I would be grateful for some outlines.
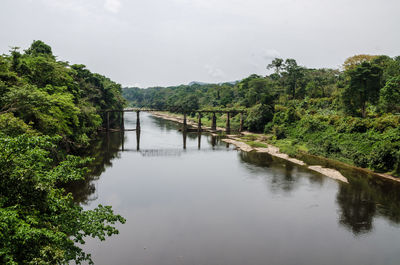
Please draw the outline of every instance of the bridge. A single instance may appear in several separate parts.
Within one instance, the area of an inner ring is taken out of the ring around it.
[[[119,131],[140,131],[140,112],[151,112],[168,111],[166,110],[146,108],[126,108],[121,110],[106,110],[101,112],[106,113],[106,131],[115,130],[115,129],[110,128],[110,113],[119,113],[119,122],[120,126]],[[227,110],[189,110],[177,112],[183,114],[182,127],[182,131],[186,132],[188,131],[187,116],[188,113],[198,113],[197,132],[202,132],[202,125],[201,118],[204,113],[212,113],[211,131],[217,131],[217,120],[216,113],[225,113],[227,116],[226,122],[225,131],[228,135],[231,132],[230,119],[232,115],[240,114],[240,121],[239,132],[243,131],[243,117],[246,110],[233,110],[231,109]],[[137,112],[136,129],[125,129],[124,122],[124,112]]]
[[[126,152],[132,152],[139,153],[143,156],[151,157],[154,156],[180,156],[184,151],[184,153],[197,151],[201,149],[202,134],[200,133],[197,134],[197,149],[192,148],[195,146],[187,148],[187,143],[188,133],[183,131],[182,132],[182,148],[174,148],[152,149],[142,149],[140,146],[140,138],[141,134],[140,131],[136,131],[136,148],[132,149],[133,148],[125,148],[125,142],[124,131],[119,131],[120,135],[120,147],[117,151]],[[222,138],[215,134],[211,134],[209,140],[210,145],[211,143],[212,149],[203,149],[202,152],[212,152],[216,146],[220,143]],[[107,149],[110,153],[110,135],[111,134],[107,133],[106,144],[107,142]],[[227,149],[230,145],[229,143],[225,143]]]

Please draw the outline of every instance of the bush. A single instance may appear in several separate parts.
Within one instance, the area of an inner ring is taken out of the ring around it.
[[[92,210],[85,210],[73,201],[73,196],[60,186],[71,181],[82,179],[87,171],[85,164],[90,160],[68,155],[64,161],[56,162],[54,158],[59,137],[30,137],[26,135],[15,137],[0,137],[0,189],[0,264],[65,264],[73,260],[77,265],[84,261],[91,262],[90,255],[86,254],[80,247],[85,241],[86,237],[98,238],[103,241],[106,236],[117,234],[116,223],[124,223],[125,219],[119,215],[115,215],[110,206],[104,206],[100,205]]]
[[[296,109],[292,106],[285,111],[284,121],[286,124],[290,124],[295,122],[296,121],[300,119],[296,112]]]
[[[399,146],[393,143],[389,142],[378,142],[374,147],[369,157],[369,167],[376,170],[384,172],[388,172],[393,170],[395,165],[398,164],[398,154]]]
[[[400,76],[398,76],[392,78],[387,81],[385,86],[381,89],[380,94],[380,104],[384,111],[391,112],[400,112]]]
[[[17,136],[26,133],[30,134],[34,134],[35,132],[33,129],[22,120],[16,117],[11,113],[5,113],[0,115],[0,132],[8,136]]]
[[[264,133],[266,133],[266,134],[271,132],[274,125],[274,123],[272,122],[270,122],[266,124],[264,128]]]
[[[357,118],[353,118],[349,124],[348,125],[347,132],[352,133],[363,133],[367,131],[370,127],[371,126],[369,120],[365,119]]]
[[[303,133],[311,133],[321,131],[325,131],[327,126],[327,125],[316,117],[312,116],[305,116],[304,118],[300,120],[298,127],[302,130]]]
[[[392,128],[396,128],[400,127],[400,116],[398,116],[390,114],[386,114],[373,120],[372,125],[373,129],[379,132],[383,132],[387,129]]]
[[[283,126],[275,125],[272,127],[272,131],[277,140],[281,139],[286,138],[286,135],[285,130]]]
[[[248,129],[249,131],[258,132],[263,132],[265,126],[268,122],[272,120],[273,116],[272,107],[267,105],[262,104],[258,104],[249,109],[247,117],[245,121],[245,125]]]

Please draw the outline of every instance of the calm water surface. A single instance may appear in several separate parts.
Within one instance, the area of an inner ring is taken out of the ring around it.
[[[352,170],[342,170],[343,174],[349,178],[350,184],[344,184],[266,154],[243,153],[208,135],[187,134],[186,138],[177,130],[179,125],[141,113],[141,131],[139,147],[136,132],[114,133],[105,136],[93,145],[92,155],[97,157],[92,176],[86,182],[78,184],[74,194],[86,209],[92,208],[99,204],[112,205],[114,210],[127,219],[126,224],[117,226],[121,233],[102,242],[89,239],[83,249],[92,254],[95,264],[104,265],[132,264],[137,265],[299,265],[359,264],[366,265],[400,264],[400,187]],[[136,113],[125,114],[125,128],[134,128]]]

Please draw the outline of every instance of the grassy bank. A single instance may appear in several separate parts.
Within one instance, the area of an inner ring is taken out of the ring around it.
[[[292,157],[301,159],[308,154],[327,158],[353,166],[369,169],[378,173],[383,173],[398,177],[400,159],[399,155],[400,145],[400,116],[388,114],[384,116],[363,118],[349,117],[342,117],[334,113],[322,115],[321,112],[311,107],[307,108],[300,105],[296,107],[279,105],[275,111],[274,118],[271,122],[265,125],[265,133],[246,133],[238,137],[243,142],[254,148],[266,148],[268,144],[278,147],[280,151]],[[224,128],[226,123],[226,115],[220,115],[217,119],[218,127]],[[202,125],[211,127],[211,116],[205,115],[202,119]],[[239,125],[239,117],[238,115],[231,120],[232,128],[237,129]],[[188,120],[197,125],[198,116],[188,116]],[[168,112],[164,113],[182,119],[184,115]]]
[[[334,112],[330,113],[323,113],[316,111],[309,107],[305,108],[300,105],[296,107],[279,106],[272,122],[266,125],[265,130],[273,135],[271,139],[270,143],[281,148],[282,151],[296,157],[301,152],[322,156],[350,164],[359,167],[372,169],[377,172],[400,176],[400,116],[391,114],[387,114],[382,116],[372,116],[365,118],[349,117],[351,116],[343,117]]]

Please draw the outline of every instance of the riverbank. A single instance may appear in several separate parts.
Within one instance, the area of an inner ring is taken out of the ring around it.
[[[333,168],[325,167],[321,165],[309,164],[303,160],[292,157],[285,153],[283,153],[279,147],[270,144],[264,141],[267,139],[266,135],[247,132],[242,132],[241,135],[225,135],[226,138],[221,140],[227,143],[235,145],[240,150],[246,152],[252,152],[267,153],[271,155],[291,162],[300,166],[306,167],[310,170],[317,172],[327,177],[346,183],[350,182],[341,172]],[[369,175],[400,183],[400,179],[390,175],[374,172],[368,169],[356,167],[342,162],[322,157],[313,156],[314,160],[325,160],[329,161],[333,164],[339,164],[343,167],[347,167],[350,169],[354,169]],[[151,112],[153,116],[183,124],[183,119],[182,115],[163,112]],[[224,132],[225,128],[217,127],[216,131],[211,130],[211,127],[202,125],[202,130],[214,134],[217,132]],[[197,122],[187,119],[187,125],[197,129]]]
[[[280,152],[279,148],[265,143],[259,142],[261,146],[267,145],[264,147],[253,147],[244,140],[238,137],[238,135],[226,135],[226,138],[221,140],[227,143],[235,145],[238,149],[245,152],[249,152],[253,151],[261,153],[267,153],[271,155],[291,162],[298,165],[306,167],[311,170],[319,173],[330,178],[347,183],[348,183],[348,179],[342,175],[339,171],[331,168],[326,168],[319,165],[307,165],[304,161],[291,157],[287,154]],[[183,118],[179,116],[179,115],[161,112],[151,112],[153,116],[183,124]],[[206,131],[212,133],[217,133],[210,129],[212,127],[202,126],[202,131]],[[188,126],[196,127],[197,123],[188,119],[187,122]],[[217,131],[223,131],[225,128],[217,127]],[[248,132],[243,132],[244,135],[249,134]],[[259,139],[256,140],[259,141]]]

